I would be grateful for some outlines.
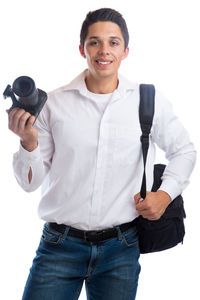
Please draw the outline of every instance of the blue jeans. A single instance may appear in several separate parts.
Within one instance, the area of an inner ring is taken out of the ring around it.
[[[64,234],[59,233],[51,228],[47,222],[44,227],[40,243],[34,259],[24,291],[22,300],[74,300],[78,299],[85,279],[86,292],[88,300],[135,300],[139,274],[140,272],[138,239],[135,226],[122,233],[117,226],[118,237],[109,239],[105,241],[95,244],[85,241],[84,239],[72,237],[67,235],[69,227],[67,227]]]

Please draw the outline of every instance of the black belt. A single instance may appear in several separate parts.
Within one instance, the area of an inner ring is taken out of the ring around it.
[[[100,242],[106,240],[110,238],[113,238],[118,236],[118,232],[116,227],[103,230],[93,231],[85,231],[70,227],[68,233],[69,236],[74,237],[81,238],[88,242]],[[68,226],[63,224],[51,223],[49,223],[50,227],[60,233],[64,234],[65,231]],[[131,222],[120,225],[119,226],[121,232],[123,232],[136,225],[137,219],[136,219]]]

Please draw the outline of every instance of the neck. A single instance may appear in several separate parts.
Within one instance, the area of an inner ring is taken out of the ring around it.
[[[116,75],[112,77],[100,78],[94,78],[89,72],[86,76],[85,80],[88,90],[92,92],[92,93],[101,94],[106,94],[114,92],[118,85],[118,78]]]

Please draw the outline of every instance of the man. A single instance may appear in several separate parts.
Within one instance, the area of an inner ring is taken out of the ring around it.
[[[140,202],[139,190],[141,185],[143,170],[140,137],[141,133],[138,114],[139,98],[139,85],[134,84],[118,74],[121,61],[127,57],[129,51],[128,44],[129,36],[125,21],[119,13],[111,9],[102,9],[88,13],[81,30],[80,53],[87,61],[88,68],[69,84],[50,93],[47,101],[34,126],[34,117],[20,109],[13,109],[9,115],[9,128],[21,138],[20,150],[14,155],[14,169],[16,178],[24,190],[30,192],[36,190],[42,183],[42,196],[39,208],[39,216],[46,221],[38,250],[24,291],[23,300],[65,300],[78,299],[84,280],[86,284],[87,297],[91,300],[110,300],[135,299],[140,269],[138,239],[134,220],[139,214],[151,220],[159,219],[171,201],[186,187],[195,162],[195,151],[186,131],[174,115],[170,104],[160,93],[156,92],[156,107],[146,171],[148,192],[151,188],[153,179],[153,166],[155,154],[155,143],[166,152],[169,163],[165,171],[160,189],[156,193],[149,192],[143,202]]]

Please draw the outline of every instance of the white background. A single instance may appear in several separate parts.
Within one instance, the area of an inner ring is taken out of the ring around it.
[[[61,0],[17,0],[3,0],[0,5],[1,52],[0,57],[0,89],[1,95],[7,84],[11,84],[18,76],[27,75],[34,79],[38,88],[48,91],[52,90],[67,83],[86,68],[86,62],[80,55],[78,49],[80,27],[88,11],[103,7],[110,7],[120,11],[126,19],[130,35],[130,55],[122,64],[121,73],[133,81],[148,83],[154,83],[173,103],[175,112],[188,130],[197,149],[199,149],[199,109],[200,93],[199,89],[200,61],[199,27],[200,23],[198,1],[192,0],[134,0],[130,1],[104,0],[65,1]],[[37,208],[40,197],[40,191],[28,194],[19,187],[13,175],[12,166],[12,155],[18,149],[19,139],[7,129],[7,115],[5,111],[11,104],[9,100],[4,100],[1,96],[0,107],[0,131],[1,135],[0,156],[0,182],[1,188],[0,201],[0,228],[1,236],[0,259],[0,272],[1,280],[0,299],[9,300],[17,300],[21,298],[25,282],[40,238],[43,222],[37,217]],[[200,266],[199,255],[200,251],[199,240],[199,218],[200,200],[198,192],[199,176],[199,168],[198,163],[191,177],[191,183],[184,193],[185,206],[187,214],[186,225],[186,233],[184,244],[162,253],[141,256],[140,261],[142,268],[138,291],[137,300],[173,300],[200,299],[199,284],[199,270]],[[164,154],[158,153],[157,161],[164,160]],[[84,288],[79,299],[86,299]]]

